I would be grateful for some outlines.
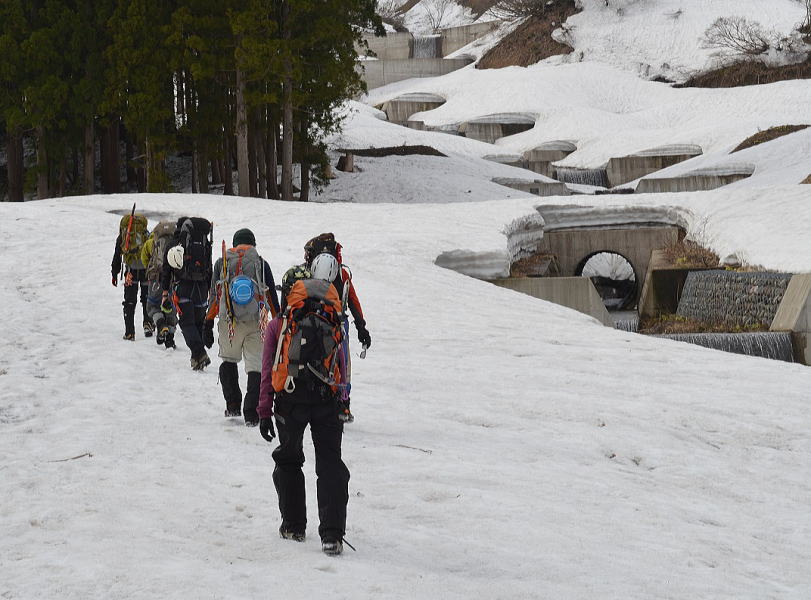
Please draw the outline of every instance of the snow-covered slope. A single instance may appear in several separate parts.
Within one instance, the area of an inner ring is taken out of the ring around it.
[[[698,71],[712,67],[714,50],[702,47],[702,37],[709,26],[720,17],[744,17],[782,35],[788,35],[806,15],[802,3],[791,0],[625,0],[579,0],[583,10],[566,21],[569,32],[566,41],[576,49],[572,55],[552,58],[551,62],[579,60],[601,62],[632,71],[644,78],[664,77],[680,82]]]
[[[757,131],[778,125],[811,122],[811,109],[806,101],[811,93],[811,80],[786,81],[767,85],[725,89],[672,88],[665,84],[642,80],[627,72],[592,62],[557,66],[541,64],[526,68],[514,67],[492,70],[463,69],[439,78],[409,80],[371,91],[367,101],[374,105],[408,92],[432,93],[446,98],[448,102],[434,110],[413,116],[433,127],[462,122],[489,114],[510,112],[537,115],[535,129],[500,140],[496,143],[506,151],[519,153],[551,140],[572,140],[579,149],[557,164],[563,166],[593,168],[602,166],[611,158],[670,144],[693,144],[701,146],[705,153],[727,151]]]
[[[375,598],[536,598],[677,599],[714,598],[803,600],[811,595],[808,499],[811,494],[807,368],[706,350],[603,328],[583,315],[438,268],[432,262],[443,251],[462,249],[492,254],[506,251],[505,226],[534,212],[531,200],[444,205],[311,205],[207,196],[119,195],[0,205],[3,335],[0,339],[0,589],[6,598]],[[352,474],[347,537],[358,549],[337,559],[322,556],[317,541],[312,451],[306,441],[311,536],[304,545],[280,540],[269,447],[254,430],[224,419],[215,369],[193,374],[184,349],[166,353],[149,340],[121,341],[120,290],[110,287],[108,259],[119,216],[107,211],[128,209],[133,201],[156,218],[192,213],[213,218],[217,240],[249,224],[277,274],[300,258],[302,242],[318,231],[333,230],[344,244],[374,340],[367,360],[354,360],[353,410],[358,420],[345,433],[344,455]],[[713,233],[715,248],[748,248],[752,262],[811,271],[811,201],[800,186],[757,192],[600,198],[601,203],[664,203],[679,207],[688,222]]]

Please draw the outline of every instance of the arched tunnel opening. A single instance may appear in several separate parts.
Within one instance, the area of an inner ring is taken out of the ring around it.
[[[585,257],[578,265],[575,272],[576,276],[589,277],[600,295],[607,310],[614,312],[634,309],[637,305],[639,292],[637,275],[632,263],[624,256],[615,252],[606,250],[592,253]]]

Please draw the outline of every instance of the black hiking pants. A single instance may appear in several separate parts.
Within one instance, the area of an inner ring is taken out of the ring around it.
[[[203,281],[180,280],[175,287],[178,304],[178,322],[186,344],[190,350],[193,357],[198,357],[204,352],[203,331],[207,305],[208,286]]]
[[[135,330],[134,321],[135,310],[139,299],[139,290],[140,292],[140,301],[142,305],[143,319],[144,323],[150,321],[147,311],[147,300],[148,282],[145,269],[129,269],[126,271],[132,275],[132,283],[126,286],[126,279],[123,287],[124,291],[124,299],[122,304],[125,326],[125,333],[130,334],[134,334]]]
[[[319,534],[322,539],[342,539],[345,532],[349,472],[341,457],[341,446],[343,426],[339,419],[334,400],[313,405],[276,403],[275,416],[279,445],[272,453],[275,464],[273,479],[278,496],[283,528],[290,531],[304,532],[307,524],[305,483],[302,467],[304,463],[303,440],[304,430],[309,422],[315,452],[319,517]]]

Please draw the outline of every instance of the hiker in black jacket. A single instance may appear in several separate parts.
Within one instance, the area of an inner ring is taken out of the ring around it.
[[[212,239],[211,223],[205,219],[194,217],[183,217],[178,220],[173,242],[168,247],[161,274],[162,306],[168,310],[173,303],[178,315],[178,322],[186,344],[191,352],[191,366],[193,370],[202,370],[211,363],[206,352],[203,337],[204,325],[207,307],[208,288],[212,273],[211,250]]]

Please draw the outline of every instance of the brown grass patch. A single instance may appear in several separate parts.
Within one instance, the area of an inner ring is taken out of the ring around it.
[[[707,322],[680,316],[676,314],[665,314],[657,317],[649,317],[640,321],[639,333],[653,335],[699,333],[735,333],[767,331],[768,327],[759,322],[748,326],[732,325],[721,322]]]
[[[746,139],[733,150],[732,153],[762,144],[792,133],[806,129],[810,125],[784,125],[770,128],[766,130],[761,131]]]
[[[549,254],[536,254],[520,259],[511,265],[510,272],[510,277],[533,277],[559,274],[559,269],[556,256]]]
[[[697,75],[686,82],[675,87],[725,88],[773,83],[780,81],[811,78],[811,57],[801,63],[777,67],[769,67],[757,61],[747,61],[738,63]]]
[[[573,49],[569,46],[557,42],[551,37],[551,33],[570,17],[578,12],[573,0],[549,7],[543,17],[539,18],[534,17],[528,19],[483,56],[475,67],[479,69],[501,68],[511,66],[529,66],[552,56],[572,53]]]
[[[682,268],[709,267],[717,267],[719,264],[719,256],[711,250],[705,248],[694,242],[687,240],[681,240],[662,249],[664,255],[671,265]]]
[[[809,175],[806,179],[801,182],[801,184],[811,184],[811,174],[809,174]]]

